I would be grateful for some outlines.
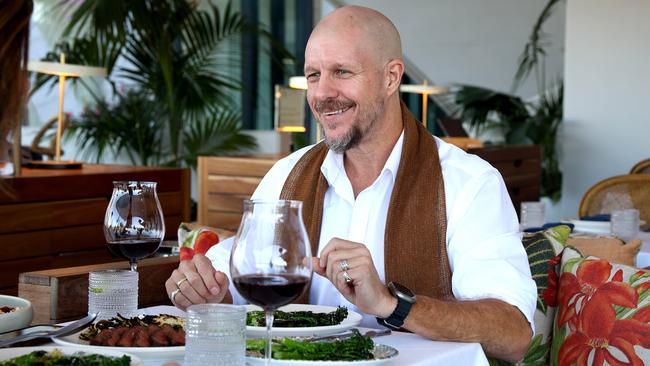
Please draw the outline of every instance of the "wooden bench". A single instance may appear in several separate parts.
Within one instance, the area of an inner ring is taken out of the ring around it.
[[[48,170],[24,168],[22,176],[5,178],[3,182],[12,190],[14,194],[0,193],[0,242],[3,246],[0,258],[0,293],[16,295],[17,291],[18,273],[23,272],[123,260],[111,255],[107,249],[103,233],[103,219],[112,191],[112,180],[143,180],[159,182],[157,188],[166,224],[166,238],[174,239],[180,222],[190,220],[190,173],[189,169],[85,164],[82,169],[70,170]]]

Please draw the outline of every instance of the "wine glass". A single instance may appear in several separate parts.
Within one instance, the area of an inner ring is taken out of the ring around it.
[[[104,219],[104,235],[110,251],[116,255],[126,258],[130,263],[131,271],[137,271],[137,260],[144,258],[156,252],[164,237],[165,231],[164,219],[156,190],[156,182],[124,181],[114,181],[112,195]]]
[[[290,303],[302,295],[311,281],[312,269],[310,244],[302,217],[302,202],[289,200],[245,200],[244,205],[244,214],[232,248],[230,260],[230,271],[233,282],[239,293],[251,303],[260,306],[264,309],[266,317],[267,341],[265,355],[267,365],[271,359],[271,333],[275,309]]]

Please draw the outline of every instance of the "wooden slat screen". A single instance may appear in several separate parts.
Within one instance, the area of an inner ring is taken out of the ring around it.
[[[205,225],[235,231],[239,226],[243,209],[243,200],[250,198],[262,178],[278,159],[274,158],[211,157],[210,157],[198,157],[198,223]]]

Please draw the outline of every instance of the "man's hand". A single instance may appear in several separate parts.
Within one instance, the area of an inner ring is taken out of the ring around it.
[[[313,269],[318,275],[326,276],[348,301],[354,304],[363,312],[381,317],[388,317],[396,307],[397,301],[390,293],[379,277],[370,254],[365,245],[336,238],[332,238],[321,253],[321,258],[313,258]],[[341,266],[341,260],[347,261],[348,266],[347,273],[352,280],[346,283]]]
[[[209,259],[203,255],[199,254],[195,254],[192,260],[185,260],[180,262],[179,267],[172,272],[172,274],[165,284],[168,295],[174,304],[182,310],[193,304],[206,303],[216,303],[223,302],[227,294],[229,300],[229,281],[227,276],[222,272],[216,270]]]

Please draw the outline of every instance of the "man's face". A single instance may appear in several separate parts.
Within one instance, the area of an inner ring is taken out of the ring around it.
[[[362,142],[370,132],[374,124],[384,113],[384,102],[383,71],[367,52],[362,51],[354,36],[339,34],[335,37],[330,32],[310,38],[305,54],[305,75],[308,82],[307,99],[313,114],[323,129],[327,145],[335,152],[342,153]]]

